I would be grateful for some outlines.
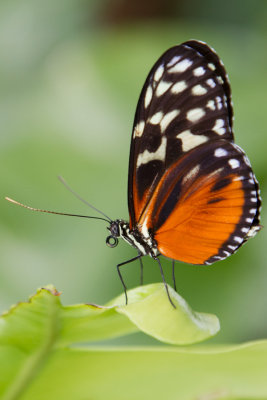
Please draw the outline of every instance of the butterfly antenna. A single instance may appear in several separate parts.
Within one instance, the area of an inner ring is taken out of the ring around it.
[[[8,197],[5,197],[6,200],[12,203],[33,211],[35,211],[47,213],[59,215],[69,216],[85,218],[96,219],[105,221],[109,223],[110,223],[110,221],[104,218],[91,216],[76,214],[65,213],[46,210],[36,208],[25,205],[15,200]]]
[[[73,190],[67,183],[62,176],[58,176],[58,178],[60,181],[66,188],[68,190],[77,198],[91,208],[105,217],[110,221],[108,222],[112,222],[112,219],[109,217],[104,213],[95,207],[84,199]]]

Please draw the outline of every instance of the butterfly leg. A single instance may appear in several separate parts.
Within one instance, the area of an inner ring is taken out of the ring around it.
[[[141,256],[139,259],[140,261],[140,284],[142,287],[143,283],[143,264]]]
[[[126,304],[128,304],[127,288],[125,284],[120,271],[120,267],[124,265],[128,264],[136,260],[141,258],[142,256],[140,253],[139,255],[131,259],[117,265],[117,271],[122,284],[124,289]]]
[[[176,286],[175,271],[175,260],[172,260],[172,277],[174,290],[177,292]]]
[[[155,257],[154,259],[157,261],[159,266],[162,279],[163,282],[165,287],[168,298],[171,304],[175,309],[176,307],[172,301],[170,297],[169,291],[168,288],[164,275],[163,271],[159,258]]]

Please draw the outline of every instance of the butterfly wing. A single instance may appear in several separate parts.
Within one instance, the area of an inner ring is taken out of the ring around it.
[[[145,238],[154,237],[160,253],[170,258],[194,264],[209,264],[228,256],[260,229],[259,222],[260,199],[257,182],[247,158],[242,150],[233,143],[231,93],[225,69],[215,52],[202,42],[191,41],[169,49],[156,63],[149,74],[140,96],[135,117],[130,155],[128,191],[128,199],[130,219],[130,228],[138,229]]]
[[[128,203],[130,218],[130,227],[135,226],[140,219],[143,211],[158,183],[167,169],[189,151],[211,140],[223,139],[233,141],[232,126],[232,112],[230,88],[224,67],[215,52],[202,42],[190,41],[181,45],[173,47],[163,54],[153,67],[146,80],[139,99],[135,116],[130,153],[128,187]]]
[[[209,264],[227,257],[237,250],[249,237],[253,236],[260,229],[258,217],[260,202],[257,182],[246,156],[240,148],[234,144],[224,140],[210,142],[190,151],[186,156],[181,158],[164,173],[139,222],[142,231],[144,235],[148,232],[153,232],[159,252],[169,258],[193,264]]]

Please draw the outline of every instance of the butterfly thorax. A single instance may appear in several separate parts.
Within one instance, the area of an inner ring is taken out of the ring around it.
[[[130,229],[129,223],[123,220],[116,220],[112,221],[108,229],[110,229],[111,237],[116,238],[120,237],[135,248],[143,255],[148,255],[153,258],[157,256],[159,252],[158,251],[156,242],[151,235],[146,237],[136,228]]]

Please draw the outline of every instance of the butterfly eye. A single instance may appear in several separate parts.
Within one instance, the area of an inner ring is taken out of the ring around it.
[[[106,238],[106,243],[108,247],[113,248],[117,246],[118,242],[118,238],[111,235]]]

